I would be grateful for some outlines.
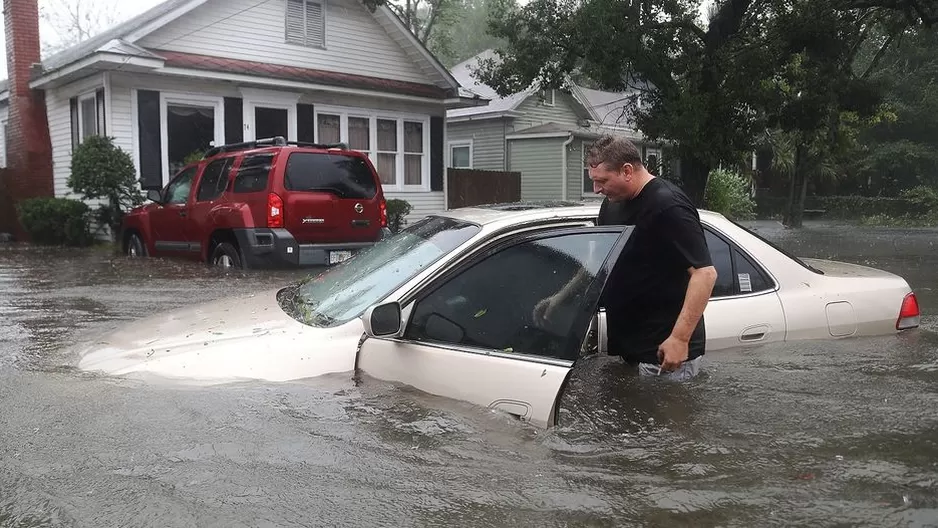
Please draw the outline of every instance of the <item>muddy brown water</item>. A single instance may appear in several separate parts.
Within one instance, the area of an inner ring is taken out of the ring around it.
[[[167,261],[128,261],[103,252],[0,246],[0,527],[90,526],[513,526],[938,526],[938,252],[938,230],[861,229],[815,224],[793,233],[772,222],[756,222],[757,231],[797,254],[863,263],[903,274],[917,291],[925,317],[920,332],[883,338],[783,345],[709,354],[705,375],[691,385],[673,386],[640,383],[607,357],[580,364],[562,408],[562,426],[546,432],[480,409],[362,377],[339,376],[288,384],[247,383],[213,388],[158,386],[78,372],[61,349],[84,336],[160,310],[211,299],[248,288],[270,287],[305,276],[304,272],[223,274],[195,264]]]

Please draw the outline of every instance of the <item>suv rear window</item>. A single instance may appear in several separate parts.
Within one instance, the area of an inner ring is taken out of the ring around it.
[[[376,179],[365,160],[361,158],[347,155],[306,152],[292,152],[289,157],[286,167],[284,179],[285,188],[292,191],[309,192],[329,192],[346,199],[370,199],[378,192]]]

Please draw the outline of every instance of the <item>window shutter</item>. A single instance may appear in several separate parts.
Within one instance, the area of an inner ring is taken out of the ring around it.
[[[78,97],[73,97],[69,99],[70,109],[71,140],[72,148],[72,153],[76,150],[79,144],[79,126],[78,103]]]
[[[239,143],[244,140],[243,125],[243,100],[240,98],[226,97],[224,100],[225,141],[228,144]]]
[[[443,183],[444,177],[444,152],[443,137],[444,127],[443,118],[438,116],[431,116],[430,121],[430,183],[431,191],[443,191],[444,187]]]
[[[163,187],[162,182],[161,122],[160,113],[160,95],[159,91],[143,90],[138,90],[138,114],[140,178],[141,188],[145,190],[155,189],[159,190]]]
[[[314,106],[310,104],[297,104],[297,131],[298,141],[311,143],[315,142],[315,136],[314,127],[315,123]]]
[[[286,42],[305,45],[305,40],[304,0],[287,0],[286,19]]]
[[[306,0],[306,45],[324,46],[324,33],[323,4]]]
[[[105,92],[104,88],[96,89],[96,101],[97,123],[97,131],[99,135],[106,136],[107,134],[106,126],[105,97]]]

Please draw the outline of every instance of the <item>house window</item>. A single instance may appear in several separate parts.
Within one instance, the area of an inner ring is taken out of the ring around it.
[[[658,175],[660,164],[661,153],[660,149],[652,148],[646,148],[645,160],[644,163],[647,169],[650,173]]]
[[[450,142],[450,166],[454,168],[459,168],[472,169],[472,141],[467,142]]]
[[[543,89],[539,91],[539,97],[543,105],[551,107],[555,106],[555,89]]]
[[[589,168],[590,168],[586,162],[586,154],[592,145],[584,142],[582,145],[582,175],[583,179],[582,188],[582,194],[591,196],[595,194],[593,183],[589,175]]]
[[[310,0],[287,0],[286,19],[286,42],[303,46],[325,48],[325,32],[324,7],[322,3]]]
[[[72,144],[73,150],[87,138],[94,135],[105,134],[105,95],[103,87],[94,91],[70,98],[70,113]]]
[[[366,153],[374,165],[385,190],[398,191],[423,191],[429,189],[429,118],[424,116],[410,116],[371,112],[360,109],[344,108],[327,108],[318,106],[315,115],[315,135],[317,143],[330,143],[345,142],[352,149]]]
[[[223,103],[220,97],[165,93],[161,95],[161,136],[164,170],[164,178],[179,171],[187,164],[200,158],[209,149],[224,142]]]

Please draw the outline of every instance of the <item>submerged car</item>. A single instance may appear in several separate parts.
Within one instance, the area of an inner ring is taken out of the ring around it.
[[[148,373],[165,377],[217,382],[251,379],[287,381],[358,369],[375,378],[406,384],[427,392],[503,411],[543,427],[554,425],[562,393],[575,361],[585,353],[605,353],[605,317],[599,299],[614,261],[633,231],[631,226],[594,226],[598,204],[552,205],[513,204],[453,210],[427,217],[324,273],[284,288],[219,300],[137,320],[96,342],[80,359],[79,368],[116,375]],[[719,278],[705,313],[709,351],[783,341],[883,335],[919,326],[919,311],[914,293],[903,278],[884,271],[847,263],[796,258],[718,213],[699,212]],[[582,294],[553,313],[550,324],[539,324],[533,315],[538,302],[557,291],[583,269],[593,280]]]

